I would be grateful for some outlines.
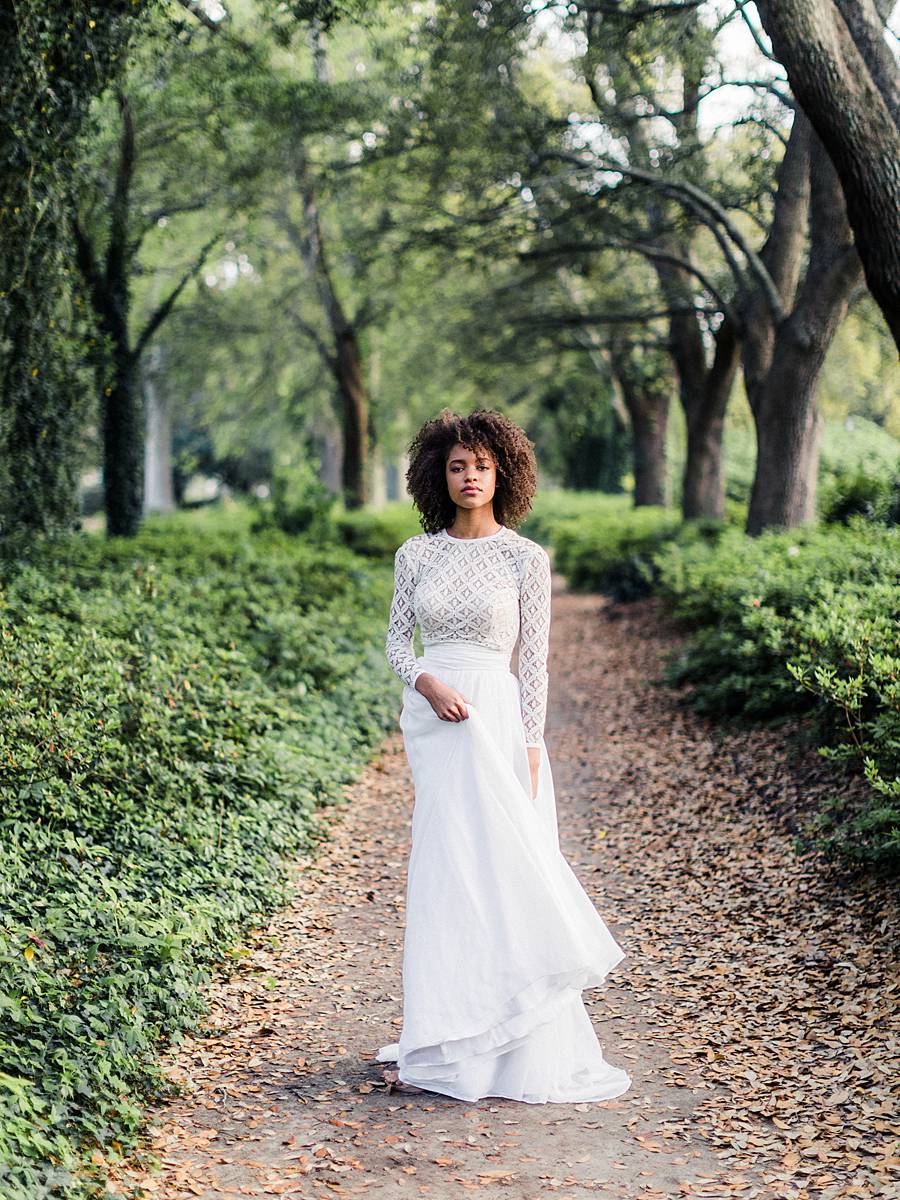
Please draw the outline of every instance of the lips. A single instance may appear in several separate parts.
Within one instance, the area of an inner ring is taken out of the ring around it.
[[[462,489],[462,494],[478,494],[481,489],[469,488]]]

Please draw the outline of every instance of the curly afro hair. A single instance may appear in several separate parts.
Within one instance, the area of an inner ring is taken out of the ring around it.
[[[410,462],[406,475],[408,491],[420,513],[420,521],[425,532],[434,533],[450,526],[456,517],[456,504],[450,499],[445,473],[449,452],[458,443],[470,451],[488,450],[496,465],[496,486],[493,502],[494,516],[500,524],[514,529],[530,511],[537,484],[537,476],[534,446],[523,429],[495,410],[478,410],[465,418],[444,407],[437,417],[425,423],[415,436],[409,448]]]

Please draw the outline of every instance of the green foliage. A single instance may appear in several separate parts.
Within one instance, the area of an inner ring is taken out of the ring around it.
[[[674,601],[676,611],[696,628],[684,652],[669,665],[672,682],[692,684],[694,706],[703,713],[760,718],[807,711],[823,756],[862,769],[873,788],[868,803],[856,812],[837,797],[822,826],[822,844],[855,858],[896,866],[900,858],[900,600],[900,531],[895,527],[879,528],[856,516],[845,525],[767,533],[753,540],[737,531],[727,531],[716,545],[671,543],[655,557],[659,590]]]
[[[93,1146],[109,1157],[135,1142],[145,1101],[163,1085],[154,1062],[162,1040],[193,1024],[200,1013],[199,988],[246,928],[287,897],[283,859],[318,837],[317,808],[333,803],[389,726],[395,701],[380,643],[390,592],[390,569],[369,567],[345,549],[311,547],[272,531],[253,537],[243,511],[236,518],[202,513],[192,520],[150,521],[137,541],[74,538],[36,546],[28,562],[3,567],[0,595],[0,751],[5,765],[0,847],[0,1192],[15,1198],[95,1194],[101,1178],[88,1159]]]
[[[858,415],[849,415],[841,419],[826,419],[823,423],[819,470],[821,483],[826,484],[833,478],[862,469],[888,478],[896,470],[900,453],[900,441],[879,425]]]
[[[724,526],[722,522],[699,520],[683,525],[674,510],[653,506],[634,508],[629,497],[591,494],[552,493],[540,498],[523,531],[554,546],[554,566],[566,576],[567,584],[575,590],[597,590],[608,594],[618,601],[627,601],[652,593],[657,583],[656,553],[666,543],[676,538],[685,543],[715,541]],[[743,512],[738,506],[731,506],[729,519],[738,520]]]
[[[345,511],[339,515],[336,522],[340,538],[353,551],[368,557],[390,559],[399,545],[408,538],[423,531],[416,511],[410,502],[395,502],[378,511],[362,510]]]
[[[616,517],[609,513],[581,522],[577,528],[560,529],[555,539],[556,553],[555,563],[575,590],[599,590],[608,593],[618,600],[630,600],[649,593],[653,585],[652,556],[658,547],[675,535],[678,528],[678,517],[672,511],[657,507],[642,507]]]
[[[0,105],[4,118],[0,132],[0,470],[0,534],[71,526],[76,513],[76,479],[85,457],[95,397],[94,370],[102,350],[86,317],[87,306],[77,286],[71,220],[74,195],[97,176],[87,148],[87,122],[94,101],[121,79],[130,50],[161,37],[146,56],[158,69],[157,83],[192,50],[200,24],[182,5],[151,0],[83,0],[76,4],[47,3],[42,0],[17,0],[0,22]],[[215,121],[233,80],[241,82],[258,60],[243,48],[237,59],[244,71],[219,69],[217,79],[204,70],[212,54],[194,56],[191,69],[179,75],[186,91],[192,91],[189,122],[169,119],[157,145],[141,157],[156,185],[141,201],[146,213],[180,211],[188,198],[171,193],[195,189],[211,155],[194,156],[187,168],[180,167],[178,142],[197,139],[197,129],[207,131],[210,144],[227,145],[235,165],[248,160],[239,117],[230,108],[228,130]],[[289,4],[259,0],[247,18],[283,46],[306,35],[302,23],[315,19],[328,30],[342,19],[368,19],[367,6],[358,1],[294,0]],[[213,34],[204,40],[218,47],[230,47],[230,38]],[[260,60],[269,60],[272,44],[259,37]],[[170,100],[157,89],[159,117]],[[171,273],[171,254],[161,265]],[[179,127],[190,131],[186,140],[176,132]]]
[[[561,487],[579,490],[597,490],[609,493],[623,492],[622,477],[629,469],[631,456],[629,434],[616,417],[610,402],[608,382],[600,380],[596,372],[571,370],[564,376],[549,383],[540,399],[537,443],[539,460],[544,471],[558,479]]]
[[[74,270],[68,220],[69,195],[79,166],[79,137],[91,102],[119,72],[128,47],[150,5],[144,0],[87,0],[77,5],[46,4],[38,0],[23,0],[0,23],[0,53],[4,65],[0,93],[4,121],[0,141],[0,371],[3,418],[0,422],[0,534],[16,529],[44,529],[70,522],[74,509],[75,474],[82,446],[81,427],[88,409],[90,382],[80,369],[86,350],[87,328],[81,314],[81,300],[71,287]]]
[[[818,470],[818,487],[821,492],[821,503],[827,505],[827,498],[838,481],[862,472],[886,480],[896,468],[900,448],[897,439],[875,424],[858,416],[850,418],[824,420]],[[737,397],[732,402],[725,431],[724,458],[727,495],[734,500],[744,503],[749,497],[753,479],[756,456],[756,439],[745,401]]]
[[[551,495],[541,497],[529,522],[532,533],[553,544],[555,564],[573,588],[602,589],[621,601],[654,592],[670,599],[674,611],[692,628],[688,642],[668,663],[667,676],[672,683],[690,685],[693,708],[716,717],[768,720],[791,714],[804,716],[823,756],[862,773],[872,786],[862,799],[837,795],[809,827],[825,850],[894,870],[900,863],[900,529],[847,514],[845,523],[745,536],[740,506],[729,506],[728,522],[679,522],[666,509],[630,509],[622,497]]]
[[[863,466],[837,471],[819,497],[819,506],[822,519],[828,523],[846,523],[852,516],[862,516],[869,520],[889,524],[900,524],[900,461],[892,477],[884,472],[873,472]]]
[[[793,677],[818,700],[816,711],[821,737],[828,740],[819,753],[836,762],[862,768],[874,792],[868,804],[849,814],[843,811],[839,796],[822,814],[818,826],[825,844],[843,848],[849,855],[862,860],[878,859],[896,864],[900,859],[900,573],[895,566],[894,575],[866,585],[826,584],[797,627],[797,646],[786,666]]]
[[[306,460],[301,460],[289,468],[279,467],[274,470],[271,482],[271,499],[259,506],[259,517],[254,527],[257,532],[272,527],[292,535],[302,534],[309,540],[324,543],[334,540],[336,532],[334,514],[339,502],[317,476],[311,464]]]
[[[540,488],[534,500],[532,509],[520,528],[522,533],[545,544],[554,544],[558,531],[564,528],[577,527],[582,520],[590,520],[602,513],[615,517],[633,511],[631,498],[624,495],[609,495],[599,492],[573,492],[560,489]]]

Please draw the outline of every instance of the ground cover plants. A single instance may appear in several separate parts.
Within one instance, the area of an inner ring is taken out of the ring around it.
[[[132,1144],[141,1127],[145,1102],[160,1085],[155,1062],[162,1042],[193,1023],[200,1013],[199,988],[248,927],[287,898],[283,859],[317,837],[317,812],[340,796],[391,723],[395,698],[380,642],[390,593],[390,571],[339,546],[311,546],[274,530],[252,536],[246,522],[205,515],[150,523],[136,542],[80,536],[35,545],[26,560],[3,565],[0,589],[0,759],[3,763],[0,859],[0,1192],[6,1197],[80,1196],[98,1189],[108,1161]]]

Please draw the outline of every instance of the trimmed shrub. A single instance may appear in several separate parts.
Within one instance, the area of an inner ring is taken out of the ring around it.
[[[523,529],[528,535],[552,543],[555,567],[564,575],[571,589],[600,591],[619,601],[628,601],[650,594],[657,586],[656,555],[662,547],[675,539],[683,543],[715,543],[727,523],[703,519],[684,524],[675,510],[651,506],[634,508],[627,497],[592,494],[552,494],[548,497],[540,496]],[[744,511],[739,504],[728,504],[727,522],[743,521]]]

